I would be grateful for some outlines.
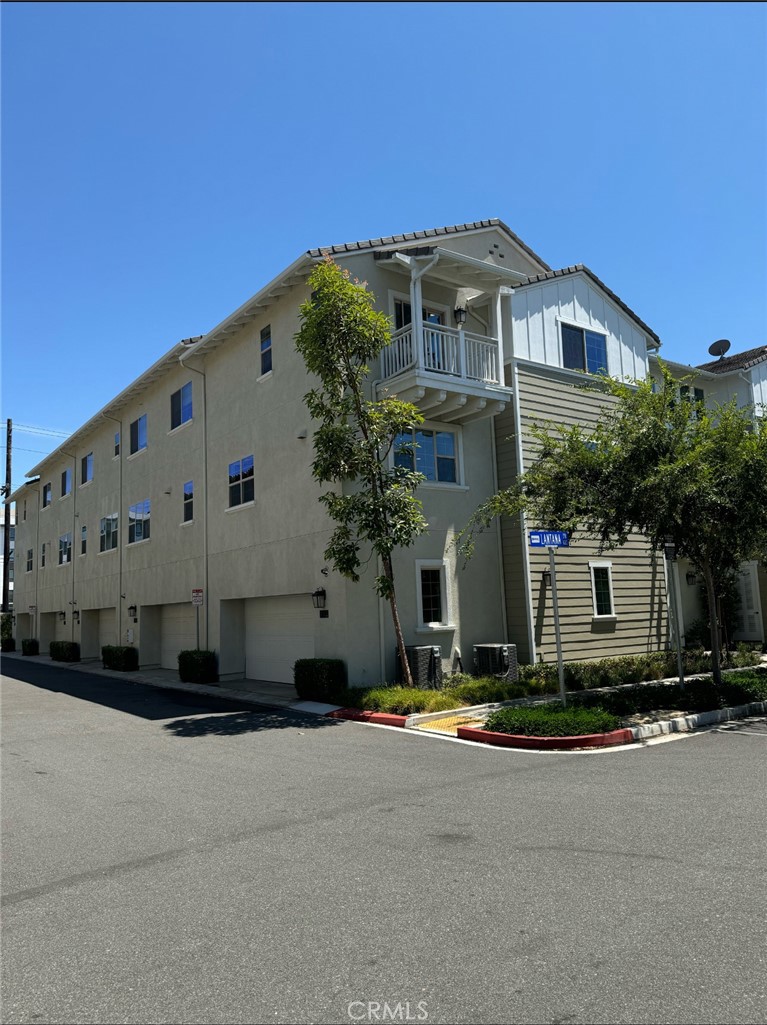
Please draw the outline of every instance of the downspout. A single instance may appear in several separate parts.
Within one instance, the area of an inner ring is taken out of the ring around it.
[[[410,286],[411,302],[411,321],[414,331],[414,341],[417,355],[416,360],[416,366],[422,366],[423,356],[423,308],[421,278],[439,261],[439,252],[432,257],[432,259],[426,264],[418,269],[414,263],[411,266],[411,282]]]
[[[520,526],[524,573],[524,581],[525,597],[528,614],[528,639],[531,663],[535,664],[537,660],[534,627],[534,613],[533,608],[529,551],[527,543],[525,513],[520,513]],[[518,465],[517,470],[518,476],[524,472],[519,383],[518,366],[515,356],[512,355],[514,412],[517,458]]]
[[[207,650],[209,646],[209,612],[210,604],[209,581],[209,550],[208,527],[208,461],[206,376],[204,372],[193,367],[184,360],[185,353],[179,355],[179,362],[182,367],[196,373],[202,377],[202,417],[203,451],[202,483],[203,497],[203,576],[204,600],[204,616],[203,620],[204,632],[204,646]]]
[[[119,556],[118,569],[117,637],[118,644],[122,642],[123,561],[122,527],[123,505],[123,458],[125,441],[122,421],[103,413],[104,417],[111,420],[119,425],[120,446],[119,457],[119,494],[118,517],[118,552]]]

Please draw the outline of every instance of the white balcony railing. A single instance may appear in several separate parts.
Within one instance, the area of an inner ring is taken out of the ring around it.
[[[412,368],[455,377],[495,384],[501,384],[499,372],[499,345],[497,340],[461,330],[425,322],[422,325],[422,344],[418,347],[411,324],[394,333],[390,345],[382,352],[382,376],[385,380]]]

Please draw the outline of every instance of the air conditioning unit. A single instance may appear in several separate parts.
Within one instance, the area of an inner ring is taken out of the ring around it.
[[[475,674],[479,676],[493,676],[514,681],[518,680],[518,669],[516,645],[512,644],[480,644],[473,647]]]
[[[441,689],[443,676],[442,663],[442,654],[440,646],[406,646],[406,653],[414,685],[422,689]],[[402,683],[404,678],[398,649],[395,650],[398,683]]]

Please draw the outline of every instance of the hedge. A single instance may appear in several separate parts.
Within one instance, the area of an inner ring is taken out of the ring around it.
[[[484,727],[485,730],[513,735],[536,736],[579,736],[609,732],[618,728],[620,724],[618,717],[600,709],[572,708],[564,708],[560,705],[546,705],[537,707],[520,707],[499,709],[489,716]]]
[[[35,638],[22,639],[22,654],[25,656],[34,656],[39,655],[39,641]]]
[[[338,659],[311,658],[297,660],[294,665],[294,684],[299,697],[304,700],[330,701],[338,694],[344,691],[347,685],[347,675],[345,663]]]
[[[76,662],[80,661],[80,646],[78,643],[69,641],[54,641],[50,643],[50,659],[65,662]]]
[[[139,665],[139,653],[137,648],[130,646],[119,646],[109,645],[102,647],[101,651],[103,668],[119,671],[134,671],[138,669]]]
[[[15,639],[11,637],[12,638],[3,638],[0,641],[0,652],[16,652],[16,646]]]
[[[218,683],[218,676],[217,657],[214,651],[199,649],[190,649],[179,652],[178,659],[179,676],[182,682],[201,683]]]

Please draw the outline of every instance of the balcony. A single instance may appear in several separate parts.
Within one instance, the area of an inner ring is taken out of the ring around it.
[[[390,345],[383,351],[381,359],[381,381],[378,386],[379,394],[395,394],[404,401],[412,402],[431,419],[465,423],[502,412],[509,400],[511,391],[503,385],[503,366],[501,345],[497,339],[429,322],[408,325],[394,333]]]

